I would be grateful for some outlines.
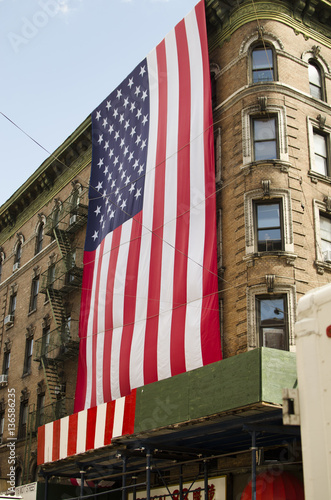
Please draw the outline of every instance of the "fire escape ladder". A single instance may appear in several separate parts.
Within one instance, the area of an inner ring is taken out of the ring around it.
[[[67,232],[58,228],[54,228],[54,232],[55,238],[61,254],[62,258],[66,257],[67,255],[71,253],[71,243]]]

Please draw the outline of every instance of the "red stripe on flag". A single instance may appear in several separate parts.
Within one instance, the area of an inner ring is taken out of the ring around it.
[[[75,413],[69,416],[68,441],[67,454],[68,456],[76,454],[77,444],[77,437],[78,417],[78,413]]]
[[[113,433],[114,417],[115,413],[115,409],[116,401],[112,401],[108,403],[107,402],[106,420],[105,431],[105,435],[104,444],[106,445],[111,443],[111,441]]]
[[[97,408],[99,407],[95,407],[88,409],[87,416],[86,440],[86,450],[94,449],[95,435],[96,426]]]
[[[100,245],[100,249],[99,258],[97,265],[97,276],[95,290],[94,308],[93,313],[94,314],[93,318],[92,341],[92,374],[91,401],[90,406],[93,407],[97,405],[96,392],[96,383],[97,385],[96,376],[97,354],[97,346],[98,324],[99,295],[100,283],[100,278],[102,262],[102,258],[104,249],[105,240],[103,240]]]
[[[135,216],[132,222],[131,239],[130,247],[128,257],[128,261],[126,277],[125,297],[124,308],[124,324],[122,336],[120,355],[120,375],[119,373],[120,390],[121,394],[129,394],[131,389],[130,384],[130,358],[135,315],[136,303],[137,280],[139,263],[141,241],[142,221],[142,211]]]
[[[124,415],[122,434],[122,435],[133,434],[134,432],[135,415],[136,403],[136,390],[133,390],[130,395],[126,396],[125,402]]]
[[[38,430],[37,452],[37,465],[41,465],[46,462],[45,461],[45,425],[44,425],[38,428]]]
[[[145,384],[153,382],[158,379],[157,368],[157,356],[158,322],[161,280],[162,250],[163,242],[164,204],[165,170],[167,126],[167,69],[166,60],[165,41],[163,40],[156,48],[158,71],[159,92],[158,129],[156,157],[155,180],[153,218],[153,228],[151,248],[148,298],[147,317],[145,337],[144,356],[144,380]]]
[[[121,239],[122,228],[121,226],[114,230],[113,232],[111,248],[109,259],[109,264],[107,282],[107,290],[105,304],[105,333],[103,359],[103,384],[104,402],[112,400],[110,378],[110,368],[113,332],[113,309],[114,287],[115,277],[118,257]]]
[[[79,357],[75,398],[74,411],[76,412],[82,409],[85,405],[87,382],[86,355],[86,342],[88,322],[92,290],[90,285],[93,281],[93,277],[95,256],[95,252],[84,252],[84,266],[82,284],[83,293],[81,295],[80,318],[80,327],[79,332],[80,338]]]
[[[54,461],[59,459],[60,453],[60,420],[57,420],[53,422],[53,434],[52,453],[52,460]]]
[[[190,130],[191,89],[189,76],[190,72],[188,47],[184,20],[175,27],[177,45],[179,77],[179,108],[178,145],[177,188],[177,218],[174,271],[173,313],[171,331],[171,367],[172,375],[184,372],[186,368],[185,361],[185,325],[187,294],[187,259],[190,224],[190,217],[189,213],[190,203]]]
[[[201,340],[203,364],[205,365],[217,361],[221,359],[221,353],[219,316],[218,312],[219,308],[218,299],[217,255],[216,206],[215,187],[214,166],[213,121],[211,103],[211,87],[209,73],[209,60],[205,16],[205,5],[202,0],[196,7],[196,14],[201,44],[203,67],[204,91],[204,128],[205,180],[205,195],[206,199],[205,204],[205,240],[203,270],[203,295],[201,325]]]

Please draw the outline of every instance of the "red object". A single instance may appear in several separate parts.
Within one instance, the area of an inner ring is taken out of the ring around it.
[[[331,338],[331,325],[326,328],[326,333],[329,338]]]
[[[271,471],[273,472],[266,471],[266,472],[259,474],[256,479],[256,500],[304,500],[304,490],[301,481],[293,475],[285,471]],[[252,487],[252,482],[250,481],[245,488],[241,496],[241,500],[252,500],[252,495],[251,489]]]
[[[99,137],[93,144],[89,208],[84,257],[84,267],[80,314],[80,344],[75,404],[75,412],[108,402],[129,394],[132,389],[219,361],[221,357],[218,299],[216,209],[213,124],[209,62],[204,0],[196,6],[122,83],[92,113],[93,134]],[[150,99],[145,128],[142,116],[146,95]]]

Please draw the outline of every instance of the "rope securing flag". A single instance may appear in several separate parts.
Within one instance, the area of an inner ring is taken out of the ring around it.
[[[75,412],[125,396],[134,388],[218,361],[221,355],[220,342],[216,248],[216,218],[213,137],[208,51],[204,4],[202,0],[92,113],[93,153],[89,197],[89,209],[85,248],[80,320],[80,350],[75,402]]]

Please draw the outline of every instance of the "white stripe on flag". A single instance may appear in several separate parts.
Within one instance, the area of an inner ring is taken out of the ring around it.
[[[121,436],[122,435],[124,416],[125,401],[125,397],[116,400],[115,405],[114,423],[113,428],[113,437]]]
[[[130,379],[131,389],[144,385],[144,378],[145,334],[147,311],[148,287],[149,283],[150,271],[151,233],[153,225],[154,182],[155,180],[155,165],[157,138],[158,122],[158,80],[156,54],[155,50],[148,55],[147,59],[149,79],[150,103],[150,114],[149,137],[148,142],[149,146],[147,159],[144,194],[144,200],[140,257],[139,263],[137,287],[136,314],[132,342],[130,362]]]
[[[105,431],[106,421],[107,403],[105,403],[98,406],[97,409],[96,423],[95,430],[95,434],[94,447],[95,449],[104,446]]]
[[[52,422],[45,425],[45,462],[49,462],[52,461],[53,440],[53,422]]]
[[[81,453],[86,451],[86,447],[87,419],[87,415],[88,411],[86,410],[82,410],[84,411],[79,412],[77,422],[77,441],[76,454]]]
[[[188,262],[187,311],[185,329],[185,358],[187,371],[203,365],[200,334],[201,316],[201,309],[203,290],[202,284],[204,247],[200,242],[205,240],[205,207],[204,200],[205,196],[204,139],[203,100],[204,96],[203,79],[203,70],[201,56],[201,46],[195,13],[192,11],[185,19],[189,50],[191,77],[191,160],[190,178],[190,228],[188,254]]]
[[[103,382],[103,362],[105,337],[111,333],[105,330],[105,309],[106,303],[107,281],[109,265],[109,258],[111,247],[113,233],[109,233],[105,239],[100,276],[100,280],[98,304],[98,325],[97,348],[96,354],[97,358],[96,373],[97,384],[96,391],[97,405],[104,403]]]
[[[95,256],[95,260],[93,276],[93,279],[90,308],[87,330],[86,347],[86,370],[89,375],[87,378],[87,386],[86,391],[85,408],[91,407],[92,383],[93,359],[93,330],[94,316],[98,312],[94,310],[95,298],[96,290],[98,263],[100,256],[100,246],[96,249]]]
[[[113,316],[114,320],[113,324],[114,328],[111,355],[111,389],[112,399],[121,398],[119,377],[120,371],[120,353],[122,338],[124,319],[125,287],[126,286],[128,255],[129,250],[132,225],[132,219],[130,219],[123,224],[122,223],[121,239],[117,262],[114,286]]]
[[[63,417],[60,421],[60,438],[59,457],[60,459],[65,458],[68,456],[68,443],[69,423],[69,416],[65,416],[67,417]]]
[[[178,115],[179,111],[178,78],[178,64],[176,40],[174,29],[168,35],[165,40],[167,59],[168,87],[167,135],[166,153],[165,190],[164,217],[164,227],[162,251],[162,265],[161,278],[160,301],[159,332],[161,333],[158,337],[158,376],[160,380],[171,376],[170,349],[171,327],[172,316],[173,294],[174,261],[175,253],[174,249],[176,240],[176,220],[177,208],[176,199],[174,195],[177,191],[177,157],[176,153],[178,148]]]

